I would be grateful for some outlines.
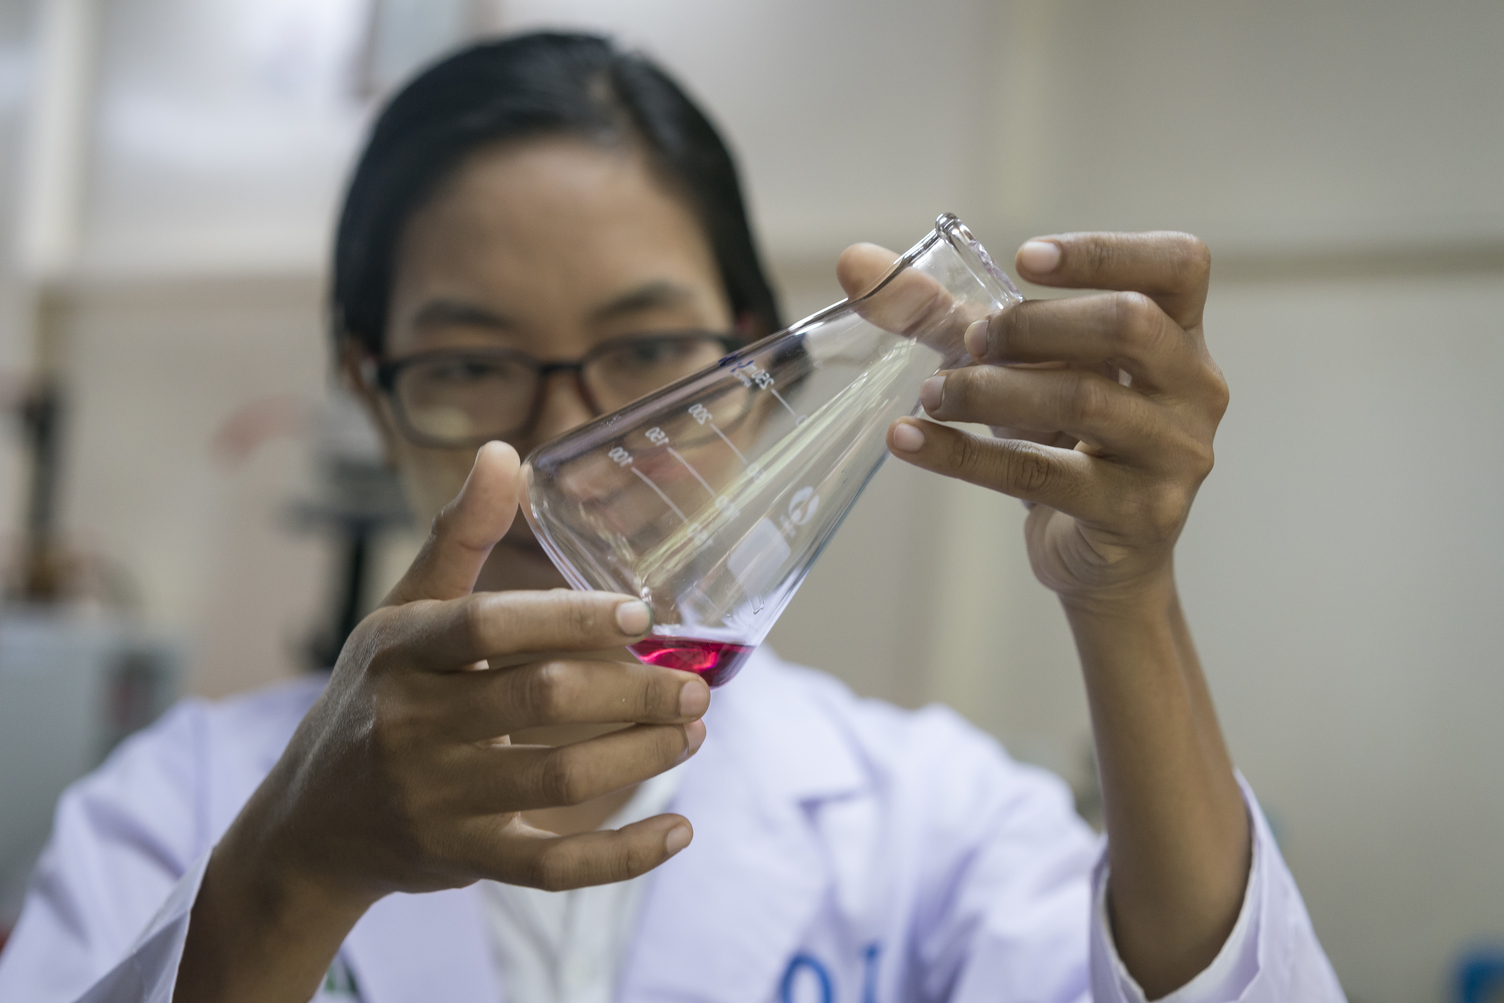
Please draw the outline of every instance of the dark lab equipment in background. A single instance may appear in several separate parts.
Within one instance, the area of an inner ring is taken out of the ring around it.
[[[408,524],[410,517],[397,473],[378,458],[351,455],[325,450],[320,464],[318,498],[294,503],[291,510],[295,525],[328,533],[335,539],[338,548],[328,622],[310,641],[306,652],[314,668],[330,668],[359,620],[369,611],[375,598],[369,595],[373,546],[381,532]]]
[[[40,381],[24,389],[15,405],[15,412],[20,421],[30,469],[30,479],[26,502],[24,531],[19,566],[9,589],[10,597],[28,601],[51,602],[63,597],[66,575],[57,537],[55,516],[61,467],[61,438],[63,415],[63,396],[59,387],[51,381]]]

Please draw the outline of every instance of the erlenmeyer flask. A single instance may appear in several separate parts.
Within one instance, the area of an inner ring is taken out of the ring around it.
[[[970,322],[1023,298],[962,223],[947,213],[871,290],[722,358],[713,365],[536,448],[523,466],[526,518],[546,553],[574,587],[638,595],[653,608],[652,635],[631,648],[643,661],[701,673],[713,687],[728,682],[754,647],[762,641],[886,455],[885,430],[896,417],[918,413],[920,383],[938,371],[966,363],[963,334]]]

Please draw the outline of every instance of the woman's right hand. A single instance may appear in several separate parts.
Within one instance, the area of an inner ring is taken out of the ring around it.
[[[309,999],[353,922],[384,894],[456,888],[482,878],[554,890],[622,880],[647,872],[687,845],[693,833],[683,816],[661,815],[615,830],[559,836],[526,825],[521,812],[583,803],[664,772],[700,748],[710,693],[701,678],[674,670],[579,657],[636,641],[651,627],[647,605],[627,596],[572,591],[472,593],[481,566],[515,517],[519,459],[512,447],[495,442],[482,448],[463,490],[437,518],[424,549],[382,607],[365,619],[346,642],[327,688],[304,719],[283,755],[214,851],[193,912],[175,999]],[[628,724],[625,728],[562,747],[511,745],[503,736],[544,725]]]

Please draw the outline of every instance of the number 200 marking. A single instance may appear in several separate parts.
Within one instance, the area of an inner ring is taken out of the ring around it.
[[[702,426],[711,420],[711,414],[705,406],[699,403],[692,405],[689,409],[689,414]]]

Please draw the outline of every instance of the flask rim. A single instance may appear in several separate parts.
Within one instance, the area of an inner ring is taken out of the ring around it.
[[[1008,306],[1024,298],[1012,281],[996,264],[983,246],[964,223],[954,213],[946,212],[938,216],[931,232],[901,255],[876,283],[854,299],[849,297],[828,306],[789,326],[783,333],[794,332],[806,326],[827,320],[873,297],[942,240],[949,244],[973,276],[1001,306]]]

